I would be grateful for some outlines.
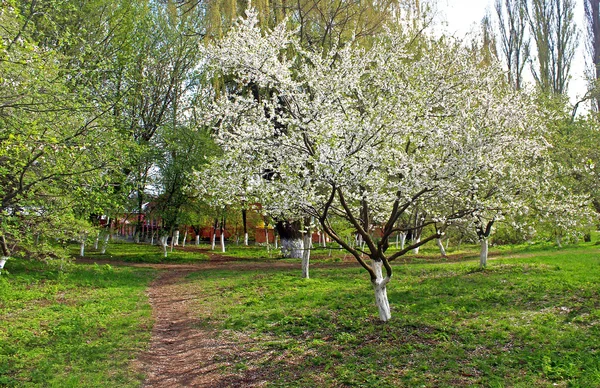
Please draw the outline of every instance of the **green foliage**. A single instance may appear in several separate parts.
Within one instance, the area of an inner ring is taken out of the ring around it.
[[[479,270],[475,263],[429,264],[395,266],[394,278],[387,288],[393,311],[393,319],[383,326],[375,319],[371,286],[362,278],[360,268],[312,269],[312,280],[301,279],[296,271],[265,270],[244,272],[223,270],[201,271],[190,276],[192,283],[204,297],[202,311],[213,311],[201,317],[222,330],[241,332],[255,339],[252,343],[258,357],[233,356],[230,363],[244,366],[233,371],[260,369],[272,386],[314,386],[316,380],[320,386],[545,386],[553,384],[575,386],[597,386],[600,382],[600,365],[598,321],[600,314],[599,297],[594,275],[600,267],[598,248],[588,247],[559,251],[543,249],[534,255],[524,253],[491,261],[486,270]]]
[[[9,274],[3,273],[0,277],[0,371],[0,386],[101,387],[111,386],[128,387],[138,387],[143,377],[130,363],[146,346],[150,337],[151,320],[150,309],[145,291],[154,274],[153,270],[127,267],[73,265],[61,271],[33,261],[12,260]]]

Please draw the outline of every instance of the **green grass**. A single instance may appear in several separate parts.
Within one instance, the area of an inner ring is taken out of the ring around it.
[[[380,387],[413,386],[533,386],[537,387],[556,386],[585,387],[600,386],[600,289],[598,279],[600,268],[600,249],[589,244],[581,248],[551,249],[534,253],[508,253],[506,258],[490,261],[488,269],[480,272],[475,261],[470,262],[396,265],[394,277],[388,288],[393,317],[387,325],[378,322],[372,289],[365,272],[359,268],[313,269],[310,280],[299,279],[299,270],[289,271],[268,270],[237,272],[223,270],[203,271],[191,276],[202,295],[202,309],[213,313],[200,317],[212,327],[220,328],[229,337],[232,330],[254,339],[250,348],[231,360],[230,373],[241,373],[245,370],[256,369],[267,375],[270,386],[376,386]]]
[[[138,387],[144,376],[133,368],[131,361],[147,346],[152,325],[151,312],[145,292],[149,282],[154,276],[155,270],[105,265],[68,265],[63,272],[57,268],[41,263],[14,259],[7,263],[8,272],[0,274],[0,386],[31,387],[37,386],[52,387]]]
[[[93,259],[104,260],[115,260],[127,262],[150,263],[193,263],[207,260],[207,256],[201,252],[193,251],[193,247],[187,247],[188,250],[184,250],[177,247],[171,252],[169,246],[167,258],[165,257],[161,246],[145,244],[137,244],[126,242],[111,242],[108,246],[105,254],[101,254],[101,250],[95,250],[92,245],[86,246],[85,257]],[[73,243],[68,249],[73,257],[79,256],[79,245]]]

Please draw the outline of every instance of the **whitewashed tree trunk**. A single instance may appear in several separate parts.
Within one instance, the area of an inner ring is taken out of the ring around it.
[[[220,239],[221,245],[221,250],[223,253],[226,252],[225,241],[225,237],[224,233],[221,233]]]
[[[436,243],[440,251],[442,257],[446,257],[447,256],[446,251],[443,244],[441,239],[437,238],[439,239],[436,239]]]
[[[310,243],[311,235],[310,233],[306,233],[303,237],[303,243],[304,249],[302,257],[302,277],[306,279],[310,278],[309,277],[309,272],[310,254],[311,250],[310,249]]]
[[[420,241],[420,237],[415,238],[417,239],[412,240],[412,244],[418,244]],[[420,247],[417,247],[413,249],[413,253],[416,254],[420,253],[419,252]]]
[[[182,247],[185,247],[186,242],[187,238],[187,235],[188,233],[186,228],[182,242]]]
[[[0,273],[4,268],[5,264],[9,258],[8,256],[1,256],[0,259]]]
[[[404,249],[406,241],[406,233],[399,233],[400,239],[400,249]]]
[[[302,259],[304,250],[304,243],[303,238],[285,238],[281,237],[281,251],[285,258],[298,258]]]
[[[198,245],[200,244],[200,235],[196,235],[195,244]]]
[[[105,235],[103,244],[102,245],[101,254],[105,254],[107,249],[110,237],[110,231],[107,231],[106,235]]]
[[[480,264],[481,268],[485,268],[487,264],[488,254],[488,238],[484,238],[480,240],[481,249],[480,254]]]
[[[211,250],[215,250],[216,240],[216,233],[213,233],[212,238]]]
[[[274,238],[274,241],[275,249],[278,249],[278,239],[276,235]]]
[[[179,246],[179,240],[180,234],[179,230],[175,230],[173,236],[172,245],[175,246]]]
[[[248,232],[244,233],[244,245],[247,246],[248,246],[248,233],[246,233]]]
[[[167,247],[168,246],[167,242],[168,240],[168,236],[166,235],[160,237],[160,242],[162,246],[164,255],[164,258],[167,258],[168,254]]]
[[[372,260],[372,267],[376,275],[376,279],[372,281],[373,288],[374,288],[376,304],[378,308],[380,320],[386,322],[390,320],[391,316],[391,312],[387,295],[387,283],[389,282],[390,278],[386,276],[384,279],[383,274],[383,261],[378,261]]]
[[[268,247],[269,243],[269,237],[268,230],[269,229],[265,228],[265,238],[266,244]]]
[[[151,235],[151,245],[154,245],[154,238],[155,232],[153,231]]]
[[[80,251],[79,255],[80,257],[84,257],[85,253],[85,240],[81,240],[83,241],[80,241]]]
[[[561,236],[557,235],[556,238],[556,243],[558,248],[562,248],[562,240]]]
[[[94,250],[98,250],[99,241],[100,239],[100,233],[98,233],[95,239],[94,246]]]

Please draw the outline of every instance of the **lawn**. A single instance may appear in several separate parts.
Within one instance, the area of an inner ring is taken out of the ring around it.
[[[492,260],[486,270],[480,271],[474,262],[397,265],[388,292],[394,318],[387,325],[377,322],[373,293],[366,275],[360,268],[313,268],[310,280],[299,279],[299,271],[264,270],[237,272],[222,270],[202,271],[190,276],[202,297],[198,302],[207,313],[200,317],[211,327],[217,327],[228,337],[250,338],[248,352],[228,361],[233,365],[227,372],[242,375],[263,374],[271,386],[385,386],[560,386],[585,387],[600,386],[600,306],[598,274],[600,270],[600,248],[589,244],[585,247],[557,250],[552,248],[527,254],[527,247],[516,248],[505,254],[512,257]]]
[[[126,262],[151,263],[195,263],[207,260],[207,255],[197,251],[195,246],[190,245],[185,248],[180,247],[176,247],[171,251],[170,247],[167,248],[167,258],[164,257],[163,248],[157,245],[143,244],[135,244],[130,242],[116,241],[111,241],[104,255],[100,250],[95,250],[91,245],[85,249],[85,257],[98,260],[117,260]],[[73,257],[79,256],[79,246],[73,243],[68,249]]]
[[[154,277],[156,271],[149,269],[100,265],[69,265],[61,270],[58,266],[50,266],[38,262],[11,260],[7,266],[10,272],[3,272],[0,276],[0,386],[90,387],[138,387],[144,376],[134,367],[132,362],[142,350],[147,348],[152,325],[151,312],[145,292],[150,280]]]
[[[477,252],[464,247],[446,260],[440,258],[434,247],[424,249],[418,257],[409,255],[394,265],[394,277],[388,287],[393,319],[385,325],[378,321],[373,292],[366,274],[360,267],[344,265],[343,251],[315,250],[311,279],[301,279],[299,260],[295,269],[270,268],[268,263],[280,260],[275,250],[268,259],[265,247],[234,247],[225,254],[240,257],[244,269],[204,268],[189,275],[184,284],[193,292],[200,322],[229,340],[238,339],[242,350],[233,356],[224,356],[222,375],[238,375],[241,381],[266,381],[268,386],[281,387],[347,386],[376,387],[452,386],[583,387],[600,386],[600,246],[589,243],[562,249],[543,244],[495,248],[487,270],[478,270]],[[117,265],[71,264],[64,268],[30,261],[11,260],[0,277],[0,386],[101,387],[139,387],[144,377],[133,361],[148,346],[152,324],[146,290],[157,270]],[[111,244],[105,256],[88,249],[86,256],[118,261],[149,262],[206,262],[207,257],[197,252],[174,251],[166,261],[161,258],[159,247],[121,243]]]

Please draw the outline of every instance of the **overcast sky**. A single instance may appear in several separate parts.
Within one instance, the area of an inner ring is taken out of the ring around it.
[[[446,31],[461,38],[470,33],[478,31],[479,24],[487,9],[492,15],[492,19],[496,20],[494,16],[493,0],[439,0],[438,5],[438,22],[445,25]],[[577,51],[571,71],[571,80],[569,84],[569,94],[573,103],[577,97],[581,97],[585,93],[586,87],[584,77],[584,70],[585,66],[584,53],[585,48],[583,38],[585,34],[584,27],[584,14],[582,1],[576,1],[575,19],[578,24],[580,32],[580,44]]]

